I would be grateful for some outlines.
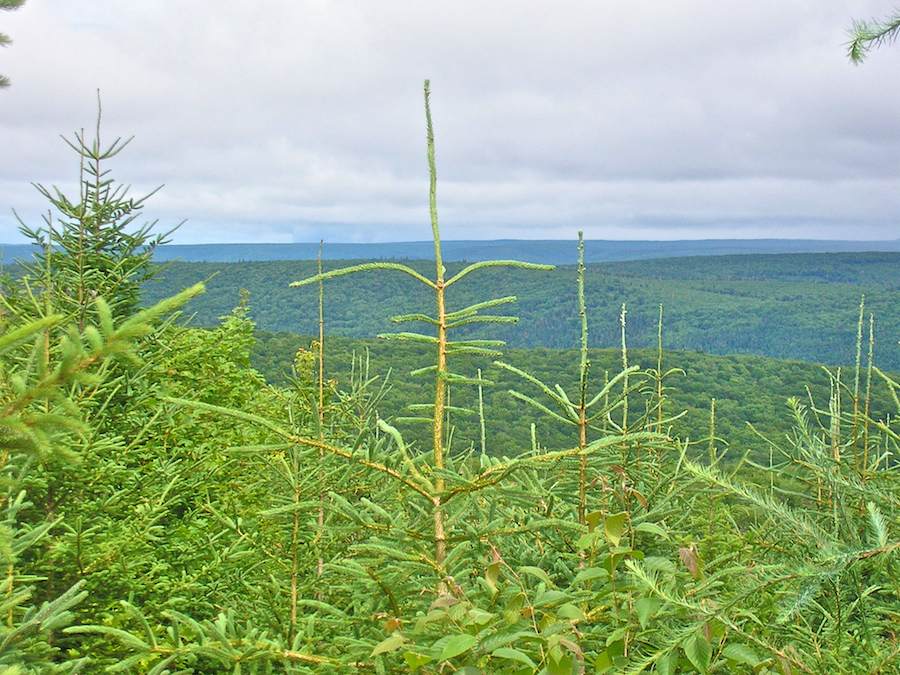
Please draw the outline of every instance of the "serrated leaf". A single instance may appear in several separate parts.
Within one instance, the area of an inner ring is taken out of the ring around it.
[[[500,567],[499,561],[489,564],[485,571],[484,579],[493,592],[497,592],[496,583],[499,577]]]
[[[579,572],[573,580],[573,584],[592,580],[599,578],[605,578],[609,577],[609,570],[602,568],[588,568]]]
[[[476,626],[480,628],[491,622],[497,615],[476,608],[472,608],[467,613],[467,615]]]
[[[555,590],[548,590],[536,596],[533,604],[535,607],[551,605],[559,603],[562,600],[568,599],[569,595],[561,591]]]
[[[674,675],[678,661],[676,653],[668,652],[658,658],[656,663],[655,672],[659,675]]]
[[[459,604],[459,599],[447,593],[441,595],[433,602],[429,608],[431,610],[443,607],[450,607]]]
[[[551,657],[545,660],[545,665],[550,674],[551,675],[571,675],[573,668],[573,658],[567,654],[563,653],[558,660],[554,660],[553,655],[553,651],[551,650]]]
[[[525,574],[533,576],[547,584],[548,586],[555,587],[555,585],[545,571],[537,567],[531,566],[525,566],[519,569],[519,574],[521,575]]]
[[[757,666],[762,661],[752,649],[745,644],[735,643],[730,643],[723,649],[722,653],[725,658],[753,667]]]
[[[665,529],[656,523],[645,522],[637,525],[633,528],[637,532],[646,532],[660,537],[664,539],[668,540],[668,534]]]
[[[602,651],[594,661],[594,667],[596,675],[602,675],[610,670],[613,666],[613,661],[607,651]]]
[[[392,635],[376,645],[370,655],[373,656],[394,651],[400,648],[406,641],[403,635],[398,632],[394,632]]]
[[[509,601],[503,611],[503,616],[507,623],[511,625],[516,623],[519,620],[525,601],[524,595],[520,593]]]
[[[404,653],[404,657],[410,669],[410,672],[413,673],[421,666],[433,661],[433,658],[428,656],[408,651]]]
[[[697,553],[695,545],[692,544],[690,547],[683,547],[679,548],[679,555],[692,576],[695,580],[700,576],[701,570],[701,566],[699,557]]]
[[[443,621],[449,618],[446,611],[438,610],[433,610],[428,612],[426,616],[418,618],[412,633],[417,634],[422,633],[427,624],[436,621]]]
[[[538,667],[528,655],[516,649],[502,647],[492,651],[492,656],[500,658],[504,658],[522,663],[532,668]]]
[[[662,604],[658,598],[642,597],[635,602],[634,607],[642,628],[645,628],[654,614],[658,611]]]
[[[617,547],[622,538],[625,529],[625,525],[628,515],[626,512],[623,512],[607,516],[604,522],[604,528],[608,541],[615,547]]]
[[[608,571],[610,575],[614,574],[619,562],[626,557],[631,557],[637,560],[642,560],[644,556],[643,552],[636,550],[620,550],[606,557],[600,565]]]
[[[595,545],[596,541],[600,534],[597,532],[590,532],[581,536],[576,542],[576,546],[579,550],[584,551],[590,549]]]
[[[455,636],[448,641],[444,647],[438,660],[439,662],[443,662],[455,657],[469,650],[478,643],[477,637],[467,634],[462,634]]]
[[[699,632],[692,635],[682,644],[682,648],[687,658],[698,671],[703,674],[707,673],[712,653],[711,646],[702,633]]]
[[[556,613],[557,617],[564,619],[574,620],[579,621],[585,618],[583,611],[578,607],[570,603],[566,603],[559,608]]]

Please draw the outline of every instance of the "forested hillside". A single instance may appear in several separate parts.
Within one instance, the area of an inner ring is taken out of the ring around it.
[[[866,295],[866,314],[874,313],[877,362],[885,369],[900,370],[900,314],[900,253],[844,253],[834,254],[759,255],[664,259],[587,266],[585,281],[586,302],[591,321],[591,347],[602,348],[618,345],[620,309],[626,303],[629,344],[637,348],[652,347],[656,342],[659,305],[663,304],[667,348],[721,354],[747,354],[835,365],[853,364],[861,296]],[[290,283],[316,273],[315,261],[284,261],[221,264],[175,263],[146,288],[148,303],[208,278],[208,292],[190,304],[197,325],[212,325],[238,302],[240,289],[250,291],[252,314],[260,330],[306,334],[317,333],[317,295],[313,289],[289,288]],[[514,269],[487,269],[463,288],[450,290],[452,301],[466,305],[487,292],[519,297],[513,311],[520,319],[519,324],[474,328],[470,337],[498,337],[514,348],[570,348],[578,344],[579,322],[574,295],[575,267],[561,267],[537,273]],[[415,311],[428,301],[425,290],[401,274],[372,271],[332,280],[326,290],[326,332],[337,336],[369,338],[394,329],[389,317]],[[352,262],[324,261],[324,270],[335,269]],[[429,269],[432,262],[405,262],[419,271]],[[460,263],[447,263],[449,275],[462,268]]]
[[[810,396],[822,406],[829,400],[833,376],[838,373],[814,364],[752,356],[720,355],[664,350],[663,370],[677,370],[666,379],[668,413],[685,413],[672,424],[672,434],[694,443],[693,456],[707,452],[711,430],[717,447],[729,450],[729,459],[736,461],[748,454],[756,462],[767,463],[771,446],[784,444],[792,432],[794,419],[787,400],[795,396],[808,404]],[[378,412],[387,419],[409,415],[408,405],[420,402],[430,380],[408,374],[429,364],[432,350],[422,345],[400,345],[390,341],[327,337],[325,352],[328,377],[346,383],[362,361],[370,376],[389,386]],[[480,368],[491,385],[483,387],[483,403],[490,454],[513,455],[531,444],[531,423],[535,423],[538,443],[559,450],[577,441],[575,433],[547,415],[535,417],[528,406],[507,393],[511,388],[534,395],[538,393],[513,374],[493,364],[492,358],[461,358],[460,371],[474,376]],[[313,337],[257,331],[250,362],[270,383],[287,384],[298,351],[315,349]],[[506,351],[501,359],[544,380],[570,391],[578,380],[578,350],[537,349]],[[598,384],[621,370],[622,361],[620,349],[590,350],[591,376]],[[479,419],[473,414],[452,415],[455,448],[480,448]],[[879,380],[873,388],[869,414],[885,420],[894,406],[887,388]],[[477,391],[468,386],[451,389],[452,404],[474,411],[478,410]],[[655,369],[659,355],[654,349],[628,350],[629,363]],[[428,439],[427,426],[399,423],[406,439],[424,445]],[[856,377],[853,367],[841,370],[845,385]],[[713,398],[715,402],[715,423],[711,429]]]
[[[856,241],[793,239],[695,239],[651,241],[631,240],[585,240],[584,260],[589,263],[681,257],[770,254],[826,253],[900,250],[900,241]],[[223,262],[300,260],[316,260],[319,253],[319,242],[289,243],[185,244],[164,244],[154,249],[154,261]],[[504,258],[561,265],[575,263],[576,257],[569,240],[516,240],[460,240],[443,242],[442,254],[445,261],[468,262]],[[329,243],[321,250],[325,260],[378,259],[430,260],[433,255],[433,243],[429,241],[412,242],[352,243]],[[29,244],[0,244],[0,266],[17,258],[29,258],[35,251]]]

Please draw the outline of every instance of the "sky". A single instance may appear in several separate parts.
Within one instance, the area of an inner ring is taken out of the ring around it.
[[[430,239],[422,82],[431,78],[441,232],[445,239],[574,239],[582,229],[587,239],[654,240],[729,238],[900,240],[900,44],[876,49],[862,66],[850,65],[845,46],[851,21],[889,15],[894,5],[874,0],[755,0],[752,4],[689,0],[269,0],[263,4],[234,0],[29,0],[18,12],[0,12],[0,28],[14,43],[0,52],[0,71],[13,85],[0,93],[0,243],[23,243],[13,209],[30,228],[40,226],[49,206],[31,183],[53,186],[77,199],[78,158],[62,139],[82,130],[93,135],[99,90],[102,103],[101,141],[135,137],[106,167],[138,197],[164,184],[146,203],[143,214],[163,232],[185,221],[172,236],[173,243],[418,241]]]

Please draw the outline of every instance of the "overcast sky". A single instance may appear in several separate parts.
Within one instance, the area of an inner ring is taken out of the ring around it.
[[[232,0],[29,0],[18,12],[0,12],[0,30],[14,40],[0,55],[0,70],[13,84],[0,92],[0,242],[21,242],[12,208],[34,227],[46,209],[31,181],[76,193],[78,159],[59,137],[94,125],[97,88],[103,101],[103,138],[136,137],[108,167],[138,195],[165,183],[144,212],[165,227],[186,220],[174,243],[327,241],[340,242],[424,240],[429,238],[422,83],[430,77],[439,174],[438,205],[445,239],[573,239],[580,228],[592,239],[784,238],[900,239],[900,44],[879,49],[859,68],[849,64],[844,45],[850,20],[886,16],[890,2],[837,0],[757,0],[747,3],[682,0],[437,0],[271,0],[261,3]]]

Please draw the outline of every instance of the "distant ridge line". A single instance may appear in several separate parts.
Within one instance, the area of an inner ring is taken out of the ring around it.
[[[788,239],[710,239],[704,240],[648,241],[590,240],[585,242],[585,261],[594,263],[679,257],[760,254],[871,252],[900,252],[900,240],[880,241],[794,240]],[[575,263],[577,258],[575,240],[506,240],[467,240],[442,242],[442,257],[448,261],[477,261],[495,259],[514,259],[530,262],[562,265]],[[157,249],[155,257],[160,261],[179,259],[186,262],[230,262],[316,259],[320,247],[317,243],[168,244]],[[433,243],[429,241],[416,242],[370,243],[325,243],[322,254],[324,259],[395,259],[426,260],[434,258]],[[4,262],[9,265],[16,258],[30,257],[31,245],[13,244],[0,244]]]
[[[854,241],[799,240],[764,239],[758,240],[613,241],[591,240],[585,242],[585,262],[606,262],[677,257],[746,254],[825,253],[877,251],[882,252],[900,252],[900,240],[864,242]],[[442,257],[448,261],[477,261],[495,259],[515,259],[530,262],[554,264],[575,264],[577,260],[577,242],[566,240],[495,240],[491,241],[442,241]],[[227,262],[275,260],[310,260],[318,257],[319,243],[293,243],[289,244],[239,244],[169,245],[161,247],[156,254],[159,260],[181,259],[187,262]],[[324,259],[399,259],[434,260],[434,250],[432,241],[388,243],[325,243],[322,254]]]

